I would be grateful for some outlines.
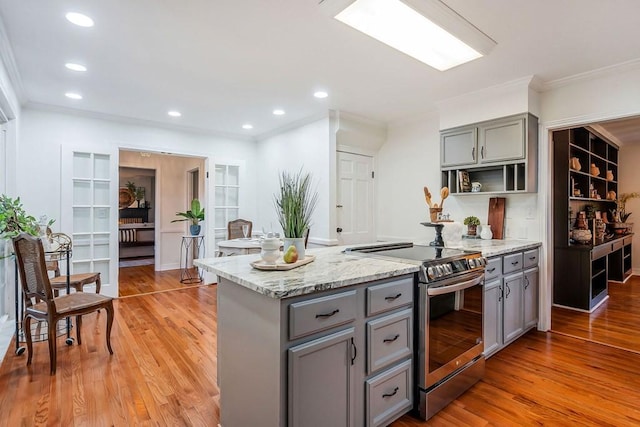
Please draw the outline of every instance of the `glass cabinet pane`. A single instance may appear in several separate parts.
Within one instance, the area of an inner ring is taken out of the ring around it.
[[[217,228],[222,228],[226,229],[227,223],[225,216],[225,209],[215,209],[215,220],[214,227]]]
[[[73,176],[77,178],[84,178],[88,179],[92,178],[92,172],[91,157],[90,153],[73,152]]]
[[[88,181],[83,181],[73,180],[73,205],[83,205],[87,206],[91,204],[91,183]]]
[[[109,173],[110,155],[105,155],[95,154],[94,161],[94,174],[93,178],[100,179],[109,179]]]
[[[218,206],[225,206],[226,204],[226,196],[225,198],[226,192],[226,188],[224,187],[216,187],[215,190],[215,205]]]
[[[237,166],[228,166],[227,175],[227,185],[239,185],[239,167]]]
[[[215,170],[215,185],[225,185],[226,183],[225,177],[226,173],[226,167],[222,165],[216,165]]]
[[[98,182],[94,182],[94,205],[109,205],[109,197],[110,183],[108,182],[96,181]]]
[[[87,233],[91,232],[91,221],[90,217],[91,213],[90,208],[83,208],[73,207],[73,228],[74,232],[81,233]]]
[[[110,223],[109,225],[110,216],[109,214],[110,208],[106,207],[99,207],[94,209],[94,227],[93,232],[109,232]]]
[[[227,197],[226,206],[239,206],[239,189],[236,187],[229,187],[227,190]]]

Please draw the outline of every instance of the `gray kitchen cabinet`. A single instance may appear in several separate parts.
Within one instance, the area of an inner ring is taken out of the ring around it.
[[[458,166],[475,165],[477,162],[477,127],[473,126],[469,127],[458,128],[448,131],[441,132],[441,166]]]
[[[485,275],[484,306],[484,356],[488,357],[511,343],[530,329],[536,327],[538,320],[538,291],[539,283],[538,256],[538,248],[522,251],[517,251],[488,259]]]
[[[522,273],[514,273],[514,274],[503,277],[503,335],[505,344],[510,342],[522,334],[524,326],[523,299],[523,287],[524,279]]]
[[[524,289],[523,304],[524,324],[524,328],[528,329],[537,325],[538,319],[538,298],[539,276],[539,271],[538,267],[524,271]]]
[[[289,407],[289,426],[355,426],[353,402],[355,388],[354,379],[354,369],[353,365],[355,358],[354,345],[355,329],[352,327],[288,349],[289,359],[288,391]]]
[[[524,159],[526,154],[525,118],[521,117],[512,119],[498,120],[482,124],[478,128],[478,145],[480,149],[479,163],[491,163],[508,161],[513,160]]]
[[[501,287],[502,280],[499,279],[485,284],[484,297],[484,323],[483,327],[484,337],[484,350],[485,354],[491,354],[498,350],[502,345],[502,285]]]
[[[463,186],[461,176],[468,176],[469,182],[479,182],[483,185],[480,193],[502,193],[537,192],[537,159],[538,119],[531,114],[525,113],[441,131],[441,163],[442,185],[449,187],[450,193],[454,195],[471,194],[470,189]]]

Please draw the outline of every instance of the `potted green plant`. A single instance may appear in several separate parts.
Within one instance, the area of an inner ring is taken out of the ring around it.
[[[480,225],[480,219],[475,216],[469,216],[464,219],[463,224],[468,226],[466,227],[468,227],[467,235],[474,236],[476,235],[477,231],[477,226]]]
[[[204,214],[204,208],[202,208],[200,203],[198,199],[193,199],[191,202],[191,209],[185,212],[177,212],[176,215],[184,218],[176,219],[170,222],[191,221],[190,230],[191,235],[197,235],[200,233],[201,227],[199,223],[205,219]]]
[[[34,236],[39,236],[39,225],[35,217],[27,214],[22,205],[20,198],[13,199],[5,195],[0,195],[0,259],[7,258],[10,254],[11,244],[6,244],[6,240],[16,236],[22,232],[26,232]]]
[[[289,247],[293,245],[298,253],[298,259],[304,259],[305,255],[304,237],[307,230],[310,226],[311,216],[317,204],[318,196],[318,192],[311,189],[311,174],[307,173],[303,174],[302,169],[294,174],[283,172],[279,176],[280,192],[274,195],[274,204],[276,208],[278,219],[284,234],[284,250],[286,254]]]

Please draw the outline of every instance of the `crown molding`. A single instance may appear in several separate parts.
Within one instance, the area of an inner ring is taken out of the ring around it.
[[[27,102],[24,106],[25,109],[65,114],[114,122],[131,125],[146,126],[174,131],[186,132],[196,134],[243,141],[256,142],[254,137],[243,135],[238,135],[230,133],[218,132],[211,130],[194,127],[169,124],[157,121],[127,117],[80,109],[33,102]]]
[[[542,84],[542,91],[544,92],[570,85],[580,82],[592,80],[623,72],[630,72],[640,70],[640,59],[635,59],[630,61],[604,67],[554,80],[547,81]]]
[[[468,103],[470,99],[482,99],[492,95],[497,91],[503,90],[520,89],[527,89],[531,86],[535,91],[537,87],[540,87],[540,80],[533,75],[529,75],[521,78],[502,83],[459,95],[439,101],[435,103],[436,106],[439,112],[444,108],[457,105],[464,105]]]
[[[27,100],[21,77],[17,67],[11,44],[9,40],[3,20],[0,17],[0,59],[4,65],[14,92],[19,103],[21,105],[25,104]]]
[[[328,111],[318,114],[312,115],[308,117],[289,123],[283,126],[256,136],[254,140],[258,142],[265,140],[269,138],[280,134],[300,127],[317,121],[323,119],[330,117],[330,110],[326,110]]]

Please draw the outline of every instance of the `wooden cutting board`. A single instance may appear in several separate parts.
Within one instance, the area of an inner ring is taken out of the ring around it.
[[[491,227],[493,239],[504,239],[504,227],[505,209],[505,205],[506,199],[501,197],[493,197],[489,199],[488,223]]]

